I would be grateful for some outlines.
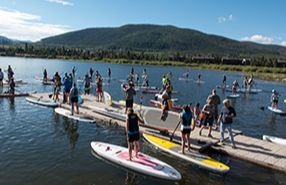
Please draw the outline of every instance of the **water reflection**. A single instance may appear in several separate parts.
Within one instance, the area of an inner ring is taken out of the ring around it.
[[[137,185],[136,180],[136,174],[131,172],[126,172],[126,177],[124,185]]]

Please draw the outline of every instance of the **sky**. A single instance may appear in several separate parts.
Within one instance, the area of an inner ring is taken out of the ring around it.
[[[24,40],[38,41],[43,38],[68,32],[94,27],[118,27],[127,24],[148,24],[173,25],[182,28],[186,28],[198,30],[205,33],[219,35],[241,41],[251,41],[266,44],[274,44],[286,46],[286,0],[0,0],[0,35],[13,39]]]

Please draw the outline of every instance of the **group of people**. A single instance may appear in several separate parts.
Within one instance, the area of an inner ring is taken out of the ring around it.
[[[90,74],[86,74],[83,81],[84,87],[84,94],[90,95],[88,94],[90,94],[91,85],[94,77],[92,76],[95,76],[96,89],[97,97],[97,101],[102,102],[103,102],[103,80],[98,70],[95,73],[95,75],[93,75],[94,72],[92,68],[90,68],[89,73]],[[111,70],[112,69],[108,68],[108,73],[109,79],[111,76]]]
[[[7,80],[8,84],[8,88],[9,88],[7,92],[7,93],[11,94],[15,94],[15,89],[16,85],[14,79],[14,72],[11,66],[9,65],[8,64],[7,74],[8,82]],[[0,86],[3,86],[4,76],[4,74],[1,68],[0,69]]]

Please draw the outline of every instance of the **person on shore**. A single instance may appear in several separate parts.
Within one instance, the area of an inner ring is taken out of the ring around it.
[[[7,74],[8,79],[8,83],[10,83],[10,82],[13,77],[14,73],[10,65],[8,65]]]
[[[277,91],[273,89],[272,91],[271,100],[271,107],[274,109],[278,109],[279,94]]]
[[[96,90],[97,94],[97,98],[98,102],[103,102],[103,81],[101,77],[99,77],[96,82],[97,87]]]
[[[133,98],[136,94],[136,92],[134,88],[134,84],[131,82],[130,82],[126,90],[125,89],[126,97],[126,103],[125,114],[127,113],[127,109],[129,108],[133,108]]]
[[[197,126],[201,127],[201,122],[199,118],[200,113],[200,109],[199,106],[200,108],[200,103],[197,102],[194,107],[193,111],[194,115],[194,125],[199,125]]]
[[[223,77],[222,86],[222,88],[225,89],[227,84],[226,83],[227,78],[225,74]]]
[[[76,106],[77,112],[77,114],[79,114],[79,110],[78,101],[79,91],[77,87],[76,88],[76,83],[73,83],[73,86],[70,91],[71,105],[71,115],[74,115],[74,106]]]
[[[59,72],[56,72],[53,78],[54,84],[54,89],[53,98],[55,101],[59,101],[59,94],[61,87],[61,78],[59,74],[57,73]]]
[[[168,95],[171,100],[173,89],[173,85],[172,87],[171,82],[168,78],[165,86],[165,89],[168,94]]]
[[[0,69],[0,86],[3,86],[4,72],[3,74],[1,67]]]
[[[217,122],[218,116],[218,106],[221,102],[221,101],[220,97],[216,94],[216,90],[214,89],[213,88],[211,95],[208,96],[207,101],[212,100],[214,108],[214,123],[216,126],[216,130],[219,126],[219,123]]]
[[[85,94],[89,95],[90,94],[91,78],[89,78],[88,74],[86,74],[83,82],[84,86],[84,94],[87,95]]]
[[[162,98],[161,109],[162,109],[161,120],[164,121],[167,119],[168,115],[168,111],[171,110],[172,105],[172,101],[167,91],[168,90],[164,90],[162,94]]]
[[[232,94],[235,95],[237,94],[237,90],[239,87],[238,81],[236,80],[234,80],[232,86]]]
[[[220,140],[219,144],[222,145],[223,145],[224,139],[224,131],[227,130],[228,132],[230,141],[232,145],[232,148],[235,149],[236,147],[233,136],[232,129],[233,118],[236,116],[236,112],[234,108],[230,105],[230,101],[227,99],[226,98],[223,102],[223,107],[219,116],[218,120],[220,123]]]
[[[44,69],[43,74],[43,82],[47,82],[48,80],[48,76],[47,78],[48,73],[47,75],[47,71],[48,70]]]
[[[138,157],[138,152],[140,151],[139,138],[140,140],[139,127],[139,123],[137,122],[142,122],[140,123],[144,124],[144,120],[143,119],[139,113],[135,114],[133,108],[129,107],[127,112],[126,123],[126,129],[128,146],[129,154],[129,159],[131,162],[133,157],[132,154],[132,149],[134,146],[135,156],[137,159]]]
[[[193,130],[195,126],[195,124],[194,123],[192,127],[193,118],[194,120],[193,115],[191,111],[191,109],[189,105],[187,105],[183,107],[183,111],[180,115],[181,127],[182,141],[181,148],[181,153],[184,154],[185,154],[185,143],[187,143],[187,147],[190,152],[190,136],[191,130]]]
[[[72,75],[70,72],[69,77],[67,74],[64,80],[64,89],[65,99],[64,103],[67,102],[65,103],[70,103],[70,91],[72,87],[73,83],[72,85]]]
[[[112,69],[108,68],[108,77],[110,80],[111,76],[111,70]]]
[[[246,93],[246,92],[248,88],[248,77],[246,75],[244,78],[243,85],[245,93]]]
[[[15,85],[16,87],[13,76],[10,80],[9,85],[9,93],[11,94],[15,94]]]
[[[214,109],[213,100],[211,99],[209,99],[207,103],[208,104],[205,104],[201,112],[203,116],[201,122],[202,120],[202,125],[200,131],[199,130],[199,135],[201,135],[204,128],[208,126],[208,129],[209,131],[207,136],[212,138],[211,131],[212,133],[212,128],[214,120]]]

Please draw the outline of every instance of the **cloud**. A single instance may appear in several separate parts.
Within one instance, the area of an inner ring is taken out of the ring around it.
[[[286,41],[284,41],[280,43],[281,45],[286,47]]]
[[[257,34],[249,37],[244,37],[240,39],[244,41],[249,41],[256,42],[264,44],[273,44],[273,38]]]
[[[0,35],[5,36],[12,39],[24,40],[37,41],[43,38],[64,33],[70,31],[71,31],[70,26],[65,25],[49,24],[48,24],[41,22],[41,18],[39,15],[35,15],[5,8],[1,7],[0,8]]]
[[[60,5],[67,6],[73,6],[74,4],[70,2],[63,0],[45,0],[52,3],[62,4]]]
[[[231,13],[229,16],[225,17],[224,16],[218,17],[218,23],[223,23],[233,21],[233,16]]]

